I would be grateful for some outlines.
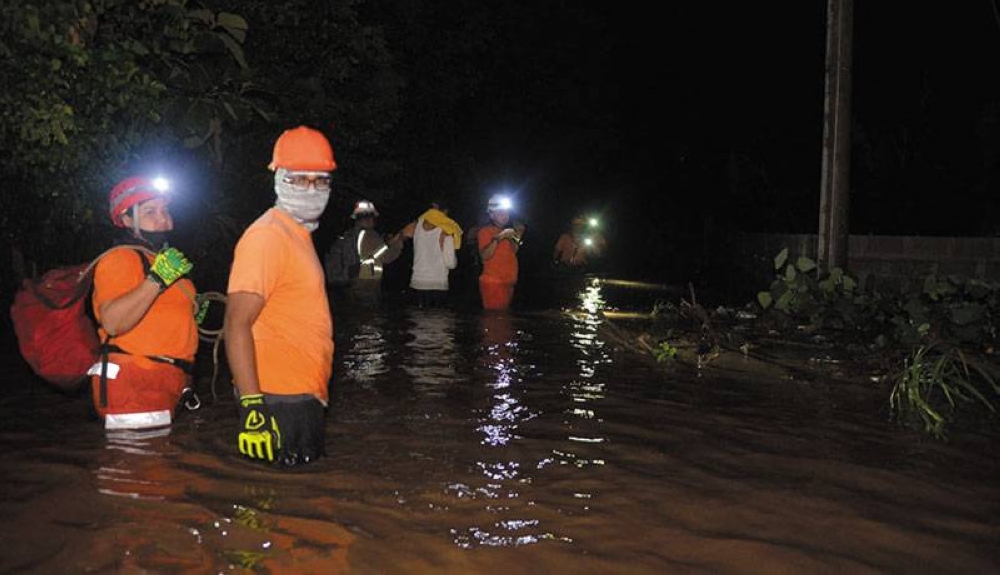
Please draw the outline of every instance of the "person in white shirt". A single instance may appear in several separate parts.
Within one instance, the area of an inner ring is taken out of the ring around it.
[[[462,228],[448,216],[448,209],[439,202],[436,202],[413,222],[406,226],[403,231],[404,237],[413,239],[413,262],[410,286],[417,295],[417,302],[421,307],[438,306],[445,304],[449,286],[449,272],[457,266],[456,247],[461,245]]]

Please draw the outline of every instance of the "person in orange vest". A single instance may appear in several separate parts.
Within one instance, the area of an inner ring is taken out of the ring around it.
[[[277,139],[269,168],[274,171],[275,205],[248,227],[237,244],[228,283],[224,335],[227,356],[239,398],[239,428],[237,439],[240,452],[245,456],[289,466],[309,463],[325,454],[325,420],[334,349],[332,319],[326,291],[323,266],[315,250],[311,235],[326,207],[331,193],[331,174],[336,168],[332,147],[323,133],[302,125],[286,131]]]
[[[602,234],[596,230],[596,221],[592,221],[590,225],[594,230],[588,234],[588,221],[582,216],[576,216],[572,219],[570,229],[559,236],[553,252],[553,265],[560,269],[571,270],[584,270],[592,260],[602,257],[607,247],[607,243]]]
[[[119,182],[109,193],[110,218],[114,226],[123,230],[124,234],[117,243],[133,249],[115,249],[102,257],[95,268],[92,303],[102,344],[100,360],[90,371],[94,407],[108,429],[140,429],[164,427],[170,424],[182,397],[190,393],[194,357],[198,344],[196,291],[193,283],[185,277],[194,267],[180,251],[166,244],[174,225],[169,208],[168,182],[134,175]]]
[[[487,211],[491,221],[477,232],[477,242],[483,267],[479,279],[480,292],[483,308],[488,309],[505,309],[510,306],[519,272],[517,253],[519,249],[524,228],[516,228],[511,225],[512,202],[507,196],[495,195],[489,199]]]

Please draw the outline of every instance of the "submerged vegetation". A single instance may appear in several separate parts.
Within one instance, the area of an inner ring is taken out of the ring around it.
[[[774,257],[774,278],[767,290],[759,292],[755,301],[738,310],[723,307],[708,311],[697,305],[692,287],[689,301],[682,299],[679,306],[660,300],[651,311],[650,332],[639,343],[659,362],[671,365],[687,360],[700,368],[717,358],[720,350],[733,352],[733,356],[770,361],[765,355],[809,355],[808,361],[784,365],[793,375],[809,378],[808,370],[827,369],[847,379],[890,385],[888,404],[891,419],[904,427],[917,429],[939,439],[947,438],[948,428],[954,424],[973,425],[996,414],[1000,398],[1000,369],[995,354],[1000,322],[1000,284],[953,276],[927,276],[916,288],[884,286],[874,287],[874,282],[862,282],[840,268],[821,274],[816,262],[806,257],[790,258],[786,248]],[[754,353],[763,346],[769,348],[769,354]]]
[[[929,344],[919,346],[905,359],[903,367],[894,377],[895,384],[890,396],[890,404],[893,416],[902,423],[909,425],[921,425],[924,431],[938,438],[945,437],[945,427],[960,410],[969,404],[983,405],[991,414],[996,414],[996,408],[988,397],[1000,395],[1000,386],[997,382],[995,366],[967,358],[959,348]]]
[[[1000,320],[1000,284],[952,276],[942,278],[932,275],[926,277],[919,290],[861,287],[857,280],[838,267],[823,275],[816,273],[817,264],[805,256],[790,262],[785,248],[773,259],[776,275],[769,290],[760,292],[757,299],[762,310],[782,319],[803,324],[811,331],[823,331],[881,353],[904,366],[891,376],[894,384],[890,397],[890,411],[895,419],[906,426],[918,425],[926,432],[938,438],[945,437],[946,426],[960,418],[971,404],[983,405],[993,415],[1000,390],[992,373],[996,369],[989,357],[993,352]]]

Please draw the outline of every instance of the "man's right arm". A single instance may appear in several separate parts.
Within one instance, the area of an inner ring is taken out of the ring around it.
[[[247,292],[228,293],[224,326],[224,338],[227,358],[234,381],[240,396],[261,394],[256,366],[256,357],[252,331],[252,327],[264,306],[264,298],[259,294]]]

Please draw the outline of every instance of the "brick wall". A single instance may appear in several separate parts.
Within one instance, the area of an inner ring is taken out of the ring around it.
[[[942,276],[951,274],[1000,283],[1000,237],[853,236],[849,237],[849,271],[863,282],[872,282],[876,285],[889,284],[899,286],[919,282],[932,273]],[[790,256],[804,255],[816,259],[817,236],[813,234],[775,234],[739,233],[730,238],[726,251],[733,259],[732,264],[759,289],[765,289],[773,278],[773,258],[782,248],[789,248]]]

